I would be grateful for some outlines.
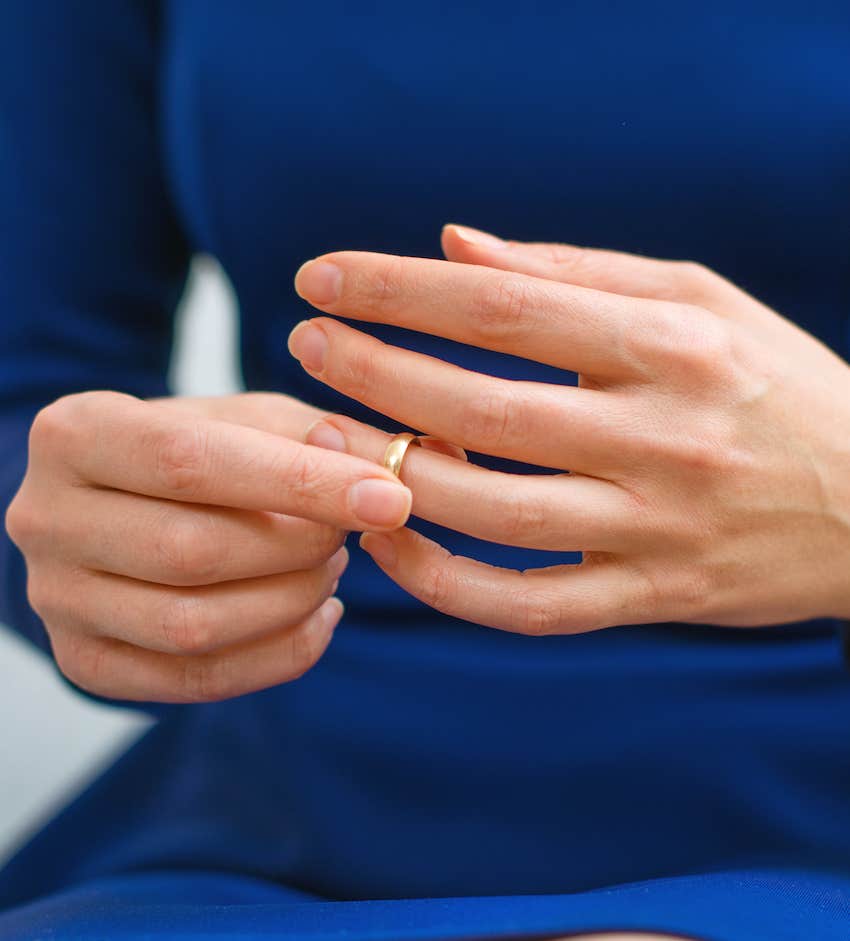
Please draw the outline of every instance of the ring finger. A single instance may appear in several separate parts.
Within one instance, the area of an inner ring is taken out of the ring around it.
[[[614,483],[579,475],[517,475],[493,471],[422,448],[408,449],[402,469],[403,480],[413,492],[413,515],[481,539],[522,547],[560,551],[622,551],[644,537],[635,522],[634,509],[626,492]],[[380,463],[391,436],[373,427],[339,415],[330,415],[308,429],[307,443],[350,453]]]

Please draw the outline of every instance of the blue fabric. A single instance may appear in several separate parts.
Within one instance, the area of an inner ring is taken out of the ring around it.
[[[567,926],[581,931],[677,929],[684,937],[715,941],[793,941],[847,937],[834,930],[850,918],[846,880],[825,873],[747,870],[716,874],[688,875],[612,887],[574,895],[471,897],[432,899],[329,902],[259,880],[202,873],[133,874],[106,878],[18,909],[0,921],[1,941],[32,941],[33,937],[79,941],[117,937],[139,941],[167,938],[171,941],[202,941],[225,938],[229,941],[251,941],[258,938],[305,939],[312,941],[397,941],[402,938],[424,941],[470,941],[550,938]]]
[[[436,256],[440,225],[460,220],[518,238],[570,241],[704,261],[846,354],[850,337],[850,10],[845,2],[596,3],[292,4],[261,2],[40,0],[4,6],[0,44],[0,488],[10,499],[25,468],[26,429],[38,407],[66,392],[108,386],[144,396],[164,393],[173,315],[192,250],[214,253],[234,281],[242,313],[242,364],[248,388],[282,389],[321,406],[387,424],[307,378],[284,350],[288,331],[309,310],[292,292],[292,274],[304,259],[340,247]],[[834,621],[739,631],[662,623],[545,640],[514,636],[441,617],[407,597],[356,550],[341,587],[347,614],[323,662],[297,682],[223,704],[164,708],[150,733],[31,841],[0,874],[0,937],[253,937],[274,931],[289,938],[467,938],[609,927],[668,929],[718,941],[845,940],[850,932],[850,686]],[[500,376],[565,380],[551,369],[388,328],[375,333]],[[48,652],[44,629],[26,605],[24,561],[5,537],[0,544],[0,616]],[[491,546],[417,522],[455,551],[518,567],[555,562],[551,555]]]

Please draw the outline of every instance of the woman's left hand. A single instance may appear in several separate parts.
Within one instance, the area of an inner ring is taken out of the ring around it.
[[[505,243],[481,232],[450,226],[443,233],[447,261],[345,251],[311,260],[298,271],[295,289],[321,311],[349,318],[397,325],[580,373],[580,385],[502,380],[387,344],[325,316],[297,325],[289,347],[312,377],[405,425],[472,450],[562,470],[556,475],[511,475],[484,469],[438,453],[410,450],[403,475],[414,493],[414,514],[481,538],[517,546],[584,552],[582,563],[517,572],[454,556],[410,529],[364,536],[361,544],[399,585],[443,612],[491,626],[531,634],[571,633],[628,623],[675,621],[754,626],[826,616],[850,617],[850,367],[808,334],[720,277],[699,265],[558,245]],[[388,435],[336,415],[313,427],[307,441],[380,460]]]

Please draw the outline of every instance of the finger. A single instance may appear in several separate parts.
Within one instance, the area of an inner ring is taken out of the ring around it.
[[[341,546],[346,535],[343,530],[295,517],[263,512],[161,500],[126,492],[79,487],[71,489],[62,510],[44,536],[51,541],[51,551],[82,567],[165,585],[180,586],[203,585],[312,568],[328,560]]]
[[[232,402],[233,397],[163,399],[158,401],[174,403],[188,413],[201,409],[209,417],[245,424],[284,435],[298,441],[306,441],[306,433],[309,428],[332,413],[306,404],[297,399],[282,394],[266,393],[247,393],[237,397],[241,399],[252,399],[251,403],[246,409]],[[468,460],[463,448],[438,438],[420,436],[419,441],[423,448],[440,452],[461,460]]]
[[[494,235],[470,227],[448,224],[443,228],[441,240],[446,257],[459,262],[485,265],[619,294],[648,298],[684,299],[684,280],[677,274],[680,263],[609,250],[556,243],[535,243],[501,239]]]
[[[578,475],[516,475],[493,471],[418,448],[408,448],[400,473],[414,495],[413,515],[484,540],[523,547],[561,551],[622,550],[643,541],[644,537],[626,491],[612,483]],[[358,454],[370,460],[380,460],[391,435],[337,414],[319,422],[308,431],[308,438],[317,445]]]
[[[602,475],[622,464],[631,443],[638,443],[638,438],[628,430],[641,427],[625,402],[611,392],[542,383],[505,380],[473,372],[432,357],[384,343],[375,338],[327,317],[299,323],[290,336],[290,349],[310,375],[363,404],[402,423],[471,450],[543,466]],[[320,345],[324,348],[321,357],[315,355]]]
[[[454,444],[441,439],[428,436],[419,436],[420,445],[423,449],[445,455],[445,456],[464,461],[468,461],[468,455],[464,449]]]
[[[617,251],[557,243],[538,243],[503,240],[490,233],[464,226],[449,224],[444,227],[441,241],[446,258],[456,262],[486,266],[627,296],[679,302],[703,306],[726,318],[747,323],[767,323],[775,314],[751,296],[715,272],[696,262],[659,259]]]
[[[492,566],[461,556],[454,556],[436,543],[406,527],[389,534],[363,534],[360,543],[384,572],[412,595],[444,614],[507,631],[532,635],[581,633],[619,624],[638,623],[645,618],[643,584],[622,565],[613,561],[578,565],[560,565],[521,572]]]
[[[118,393],[97,392],[60,399],[36,420],[40,423],[39,440],[49,439],[81,482],[172,500],[274,512],[301,517],[351,530],[394,528],[402,524],[409,511],[411,495],[388,470],[345,454],[332,455],[281,436],[226,422],[180,415],[165,406],[141,401]]]
[[[298,294],[326,313],[366,321],[391,324],[599,377],[619,380],[647,378],[650,370],[644,358],[652,355],[654,333],[661,330],[665,339],[683,317],[678,305],[630,297],[513,272],[497,271],[476,265],[365,252],[335,252],[305,263],[294,280]]]
[[[37,608],[45,619],[57,622],[73,619],[81,631],[97,636],[114,638],[147,649],[173,654],[204,654],[299,623],[335,592],[335,584],[347,564],[347,551],[343,549],[328,562],[314,569],[195,588],[173,588],[104,573],[79,573],[74,603],[67,597],[44,597],[50,589],[42,589]]]
[[[254,428],[296,440],[302,441],[307,427],[324,415],[326,411],[310,405],[294,397],[283,394],[256,392],[212,397],[172,397],[154,400],[187,416],[202,416]]]
[[[297,626],[219,652],[197,656],[174,656],[143,649],[118,641],[105,639],[80,645],[68,632],[53,632],[52,637],[55,656],[62,672],[80,687],[107,698],[168,703],[193,703],[223,700],[253,692],[297,679],[320,659],[330,642],[344,608],[337,598],[331,598]]]

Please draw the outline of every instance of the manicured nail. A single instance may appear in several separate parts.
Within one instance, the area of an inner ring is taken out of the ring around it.
[[[330,450],[345,452],[347,450],[345,438],[341,432],[323,419],[319,419],[308,428],[305,437],[305,443]]]
[[[365,533],[361,536],[359,544],[378,564],[385,568],[391,568],[397,562],[397,554],[392,540],[386,536],[374,533]]]
[[[323,627],[335,627],[341,618],[344,612],[344,605],[337,597],[331,597],[324,602],[318,610],[319,621]]]
[[[349,506],[356,516],[368,527],[397,528],[403,525],[409,514],[412,502],[412,493],[401,484],[375,478],[360,480],[352,486],[348,493]]]
[[[303,298],[312,303],[320,305],[330,305],[339,298],[341,292],[343,272],[339,267],[326,261],[311,260],[301,266],[295,276],[295,290]]]
[[[345,546],[341,546],[327,562],[328,570],[332,578],[338,579],[345,570],[348,564],[349,558],[349,554]]]
[[[486,232],[464,226],[453,224],[453,228],[460,239],[466,243],[483,247],[504,249],[508,247],[504,241],[496,236]]]
[[[289,351],[306,368],[315,372],[320,372],[323,368],[328,345],[327,335],[310,321],[302,321],[294,328],[289,337],[288,344]]]

